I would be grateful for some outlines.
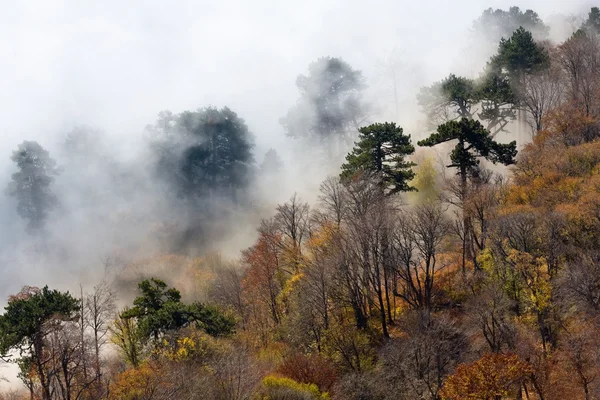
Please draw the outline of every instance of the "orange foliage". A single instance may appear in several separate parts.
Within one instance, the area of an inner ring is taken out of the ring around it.
[[[255,245],[246,250],[242,254],[242,261],[247,268],[245,277],[242,283],[244,292],[245,302],[250,307],[251,321],[256,332],[264,344],[268,339],[270,329],[281,322],[282,312],[278,298],[288,276],[281,267],[281,236],[278,234],[262,231]]]
[[[520,390],[520,386],[533,371],[532,367],[526,362],[520,360],[517,355],[509,354],[488,353],[473,363],[460,365],[453,374],[446,381],[441,392],[441,397],[446,400],[488,400],[507,397],[516,391]]]
[[[320,391],[330,392],[337,380],[338,376],[337,370],[332,363],[320,355],[316,354],[308,355],[296,354],[284,359],[283,363],[278,367],[277,372],[282,375],[301,383],[311,384],[316,384]]]
[[[110,399],[121,400],[140,400],[154,398],[154,396],[159,389],[170,386],[167,382],[162,379],[162,370],[158,364],[150,362],[146,362],[137,368],[129,369],[117,376],[110,387]]]

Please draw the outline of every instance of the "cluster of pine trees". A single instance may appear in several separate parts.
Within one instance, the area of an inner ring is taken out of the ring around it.
[[[415,143],[396,122],[372,122],[361,94],[366,86],[362,74],[339,58],[319,58],[297,81],[300,100],[281,121],[289,137],[314,137],[332,155],[348,140],[358,138],[338,173],[322,182],[317,204],[308,204],[295,194],[259,225],[256,241],[234,262],[215,255],[196,258],[173,254],[125,263],[119,272],[119,279],[142,276],[135,299],[126,307],[117,310],[112,286],[106,282],[79,296],[43,288],[27,287],[10,298],[0,321],[0,356],[18,365],[30,399],[260,399],[283,400],[335,399],[374,400],[409,399],[592,399],[600,397],[600,43],[600,10],[593,7],[582,26],[560,45],[541,40],[548,30],[534,11],[508,10],[486,10],[475,25],[500,44],[478,80],[452,75],[422,90],[418,98],[434,133]],[[226,194],[234,199],[248,182],[253,161],[251,136],[244,122],[228,109],[207,108],[179,114],[163,113],[151,130],[157,170],[172,194],[192,201]],[[57,165],[37,143],[24,142],[12,157],[19,168],[7,193],[18,198],[18,212],[38,230],[57,200],[50,189]],[[517,153],[516,141],[504,141],[519,123],[530,127],[533,139]],[[435,147],[443,162],[441,168],[427,147]],[[165,280],[148,276],[156,268],[163,270]],[[19,393],[6,393],[3,398],[19,399]],[[417,146],[426,155],[414,157]]]

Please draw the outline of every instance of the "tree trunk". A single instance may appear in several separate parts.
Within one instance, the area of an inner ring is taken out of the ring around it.
[[[40,327],[38,331],[34,337],[34,356],[35,362],[38,372],[41,388],[42,386],[42,400],[51,400],[50,390],[49,386],[50,386],[45,373],[42,359],[43,355],[43,346],[41,334]]]

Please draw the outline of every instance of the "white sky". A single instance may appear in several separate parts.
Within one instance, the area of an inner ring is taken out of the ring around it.
[[[282,135],[277,121],[296,99],[295,77],[306,70],[308,63],[323,55],[340,56],[369,77],[379,59],[383,58],[395,47],[402,49],[409,63],[416,65],[421,78],[426,82],[446,75],[453,64],[468,62],[469,53],[459,49],[472,22],[487,7],[507,9],[514,1],[455,0],[451,1],[358,0],[248,1],[171,1],[137,0],[75,1],[22,0],[3,3],[0,18],[0,77],[0,108],[5,118],[1,132],[0,160],[7,158],[12,148],[25,138],[39,140],[44,146],[44,139],[61,129],[79,123],[95,126],[116,135],[139,135],[145,124],[152,123],[160,110],[170,109],[176,112],[208,105],[229,106],[245,118],[261,144],[265,139],[281,141]],[[522,9],[533,8],[544,18],[557,13],[581,13],[590,8],[585,1],[533,0],[518,3]]]

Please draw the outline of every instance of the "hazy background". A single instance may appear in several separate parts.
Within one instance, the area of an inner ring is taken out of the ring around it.
[[[4,119],[0,135],[0,189],[4,189],[15,169],[9,157],[22,140],[36,140],[61,164],[60,146],[66,135],[74,126],[87,125],[106,134],[103,150],[124,165],[139,169],[137,176],[145,176],[146,154],[142,149],[145,125],[155,123],[159,111],[168,109],[176,113],[210,105],[229,107],[244,119],[256,138],[256,158],[259,163],[268,148],[276,148],[285,164],[285,183],[261,191],[266,210],[272,202],[288,199],[295,190],[309,200],[331,165],[317,173],[303,169],[299,160],[310,158],[312,150],[300,146],[292,139],[285,137],[279,120],[297,100],[296,76],[307,73],[308,64],[322,56],[341,57],[356,69],[362,70],[370,88],[367,94],[378,110],[373,119],[394,120],[417,138],[422,128],[415,95],[419,87],[438,81],[452,72],[476,77],[495,47],[484,48],[474,43],[469,28],[487,7],[507,9],[514,4],[524,10],[531,8],[551,27],[550,39],[563,40],[578,24],[575,16],[586,16],[593,1],[491,1],[469,0],[408,2],[404,1],[306,0],[302,2],[266,1],[33,1],[3,2],[0,17],[0,77],[0,109]],[[24,285],[49,285],[73,290],[80,282],[90,286],[102,275],[102,259],[116,247],[152,250],[153,242],[146,242],[152,213],[172,213],[174,221],[183,217],[170,205],[163,204],[152,184],[145,180],[121,181],[133,193],[125,200],[106,190],[104,165],[92,162],[84,171],[65,171],[55,190],[62,192],[69,215],[51,225],[52,242],[41,245],[24,232],[24,224],[16,213],[14,200],[0,194],[0,304]],[[251,244],[258,215],[238,215],[221,223],[231,226],[231,233],[216,249],[235,259],[238,250]],[[91,206],[72,189],[81,183],[103,189]],[[393,103],[393,81],[386,66],[391,63],[397,67],[398,114]],[[53,246],[50,257],[45,246]]]

